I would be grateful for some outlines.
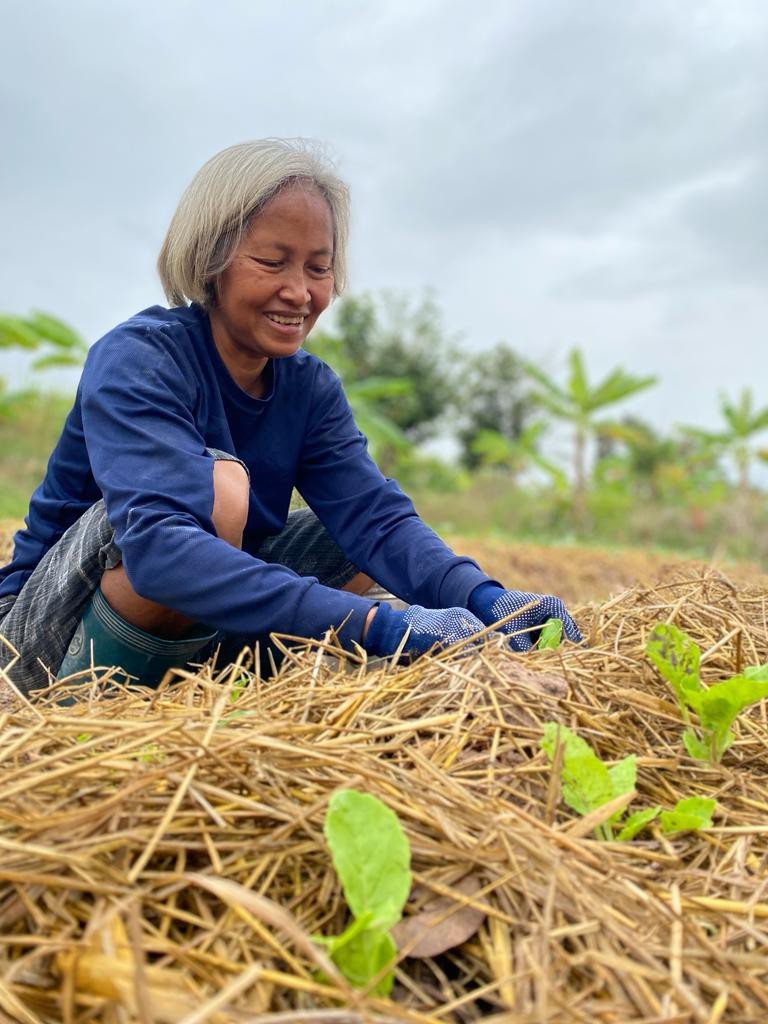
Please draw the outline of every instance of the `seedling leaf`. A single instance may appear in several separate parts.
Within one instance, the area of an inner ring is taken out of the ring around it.
[[[357,919],[370,912],[373,926],[389,929],[399,920],[411,887],[410,848],[396,814],[374,796],[353,790],[341,790],[330,798],[324,829],[334,865],[351,912]]]
[[[713,741],[712,748],[713,759],[718,761],[733,741],[733,735],[730,731],[730,727],[737,716],[743,709],[768,696],[768,678],[761,678],[759,673],[737,676],[713,685],[703,692],[689,695],[689,704],[698,714],[703,728],[712,735]]]
[[[628,817],[623,827],[617,835],[617,840],[622,841],[628,841],[632,839],[652,821],[658,816],[661,810],[660,805],[635,812]]]
[[[646,647],[646,654],[656,667],[660,674],[670,685],[677,699],[684,717],[687,721],[687,707],[689,695],[703,689],[699,676],[700,649],[687,635],[672,624],[660,623],[654,627]]]
[[[389,932],[379,928],[369,928],[359,932],[337,950],[331,952],[331,958],[350,982],[357,987],[364,987],[389,964],[393,963],[397,956],[397,948]],[[388,996],[391,991],[394,980],[394,971],[389,971],[371,990],[374,995]]]
[[[706,760],[710,757],[711,749],[710,744],[700,739],[692,728],[687,728],[683,733],[682,739],[687,752],[692,758],[700,760]]]
[[[545,623],[541,630],[537,646],[538,649],[554,649],[558,647],[562,639],[563,627],[563,621],[558,618],[550,618]]]
[[[612,797],[616,797],[632,791],[635,787],[636,781],[636,755],[631,754],[607,769],[612,787]],[[624,812],[619,811],[609,819],[611,824],[618,824]]]
[[[660,817],[661,830],[666,834],[670,834],[685,831],[690,831],[712,827],[712,815],[716,806],[716,802],[713,798],[693,797],[678,801],[672,811],[662,811]]]

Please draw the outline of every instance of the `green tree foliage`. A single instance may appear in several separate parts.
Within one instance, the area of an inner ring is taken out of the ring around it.
[[[24,317],[8,314],[0,314],[0,349],[18,349],[37,354],[31,364],[33,370],[42,370],[53,367],[80,366],[84,360],[89,348],[83,338],[66,323],[48,314],[34,310],[29,316]],[[9,417],[18,403],[26,398],[25,393],[9,392],[4,381],[0,378],[0,417]]]
[[[410,442],[419,443],[435,435],[439,431],[441,417],[454,400],[455,387],[452,379],[450,343],[446,339],[438,308],[429,296],[414,304],[405,297],[386,292],[378,301],[369,295],[345,297],[335,308],[335,325],[331,331],[313,333],[307,347],[329,363],[341,376],[354,410],[355,386],[359,384],[368,395],[369,408],[394,426]],[[366,385],[371,380],[380,382],[397,380],[401,383],[397,387],[380,389],[374,398]]]
[[[574,514],[577,525],[582,526],[586,519],[586,448],[590,438],[605,430],[605,425],[596,418],[598,414],[628,397],[655,384],[655,376],[639,377],[628,374],[621,368],[614,369],[599,383],[590,385],[581,351],[573,348],[569,356],[569,372],[565,385],[560,385],[541,368],[529,363],[525,364],[526,371],[538,387],[534,396],[538,403],[556,417],[571,424],[574,432],[573,464],[574,484]]]
[[[768,462],[763,450],[754,451],[752,443],[757,435],[768,429],[768,405],[760,409],[755,409],[753,394],[750,388],[744,388],[736,402],[731,402],[725,395],[720,398],[720,410],[725,421],[725,428],[718,432],[711,432],[692,427],[684,428],[691,437],[696,438],[718,451],[726,453],[732,457],[737,474],[737,483],[740,494],[745,497],[750,487],[750,470],[754,456]]]
[[[637,497],[654,501],[690,498],[708,493],[721,486],[723,482],[713,445],[685,433],[662,434],[646,421],[634,416],[625,416],[619,422],[602,424],[598,434],[598,466],[621,466],[624,480]]]
[[[536,449],[541,430],[531,423],[534,406],[526,380],[524,365],[515,351],[503,342],[493,348],[464,358],[462,368],[462,382],[458,390],[458,418],[460,425],[457,436],[461,447],[461,461],[469,469],[476,469],[484,465],[500,461],[510,467],[525,453],[526,461]],[[530,427],[532,434],[526,434]]]
[[[546,428],[545,421],[537,421],[522,430],[517,438],[511,439],[498,431],[482,429],[473,437],[470,447],[470,453],[475,460],[475,468],[486,468],[504,471],[513,481],[531,466],[535,466],[543,471],[559,488],[567,487],[567,481],[561,469],[542,455],[539,450],[539,441]]]

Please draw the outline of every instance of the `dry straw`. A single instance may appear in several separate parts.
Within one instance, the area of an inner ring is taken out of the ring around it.
[[[647,631],[659,620],[676,622],[702,646],[705,681],[768,659],[765,588],[731,583],[714,570],[689,570],[582,612],[591,647],[517,656],[492,641],[467,657],[434,657],[404,668],[330,663],[325,649],[312,644],[287,657],[277,678],[263,679],[237,666],[217,674],[208,666],[152,694],[124,691],[108,699],[93,685],[74,709],[59,708],[54,693],[32,707],[20,703],[0,717],[0,1016],[27,1024],[97,1021],[242,1024],[489,1021],[544,1022],[742,1022],[768,1020],[768,765],[764,707],[737,724],[737,741],[718,767],[692,762],[683,752],[675,703],[642,654]],[[460,946],[428,960],[401,956],[391,1001],[350,989],[309,936],[341,931],[346,915],[322,832],[326,804],[334,790],[348,785],[376,794],[398,813],[411,842],[415,880],[423,893],[453,897],[457,914],[468,905],[486,915],[478,931]],[[556,718],[580,732],[606,760],[639,754],[636,808],[700,794],[717,798],[715,828],[668,838],[653,830],[630,843],[598,843],[562,804],[555,778],[538,746],[543,722]]]

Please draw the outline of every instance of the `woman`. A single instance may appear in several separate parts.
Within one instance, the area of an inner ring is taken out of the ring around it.
[[[26,528],[16,535],[13,559],[0,573],[0,635],[8,639],[0,658],[14,684],[25,693],[63,676],[95,666],[118,666],[145,684],[156,684],[168,667],[185,663],[215,641],[224,641],[227,654],[274,632],[317,639],[333,628],[346,649],[360,644],[372,655],[389,656],[402,647],[411,656],[464,639],[520,609],[526,610],[502,627],[518,650],[531,646],[530,630],[554,615],[563,618],[567,637],[580,641],[578,629],[558,599],[503,589],[468,558],[458,557],[420,521],[406,495],[372,463],[334,372],[301,348],[318,317],[345,285],[348,214],[348,190],[319,152],[303,141],[265,140],[230,147],[209,160],[189,185],[172,220],[159,257],[159,272],[171,308],[152,307],[119,325],[91,348],[70,414],[41,483],[32,498]],[[402,611],[364,596],[375,580],[408,604]],[[310,508],[288,515],[292,488],[297,487]]]

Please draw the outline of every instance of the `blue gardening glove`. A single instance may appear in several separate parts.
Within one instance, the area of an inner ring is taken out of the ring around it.
[[[543,625],[550,618],[562,619],[565,638],[579,644],[583,638],[575,622],[569,614],[562,600],[554,596],[505,590],[499,585],[489,581],[475,588],[470,596],[469,609],[479,617],[486,626],[490,626],[533,601],[537,604],[499,628],[508,635],[520,630]],[[528,651],[538,639],[538,633],[530,632],[511,637],[509,644],[515,651]]]
[[[473,614],[466,609],[457,607],[437,610],[430,610],[418,605],[411,605],[403,611],[396,610],[387,604],[383,603],[378,606],[362,645],[371,655],[386,657],[396,652],[406,632],[411,629],[402,652],[415,657],[424,654],[438,644],[441,648],[468,638],[484,628],[483,623]]]

